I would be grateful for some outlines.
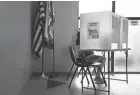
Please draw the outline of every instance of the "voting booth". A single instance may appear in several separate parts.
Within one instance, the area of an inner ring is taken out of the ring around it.
[[[102,11],[104,12],[99,12],[85,13],[80,15],[80,49],[120,49],[125,44],[126,48],[127,47],[128,39],[128,20],[125,18],[117,14],[110,11]]]
[[[121,17],[121,23],[120,36],[120,49],[127,48],[128,48],[128,19],[122,16]]]

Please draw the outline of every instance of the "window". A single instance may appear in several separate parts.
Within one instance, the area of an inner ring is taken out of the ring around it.
[[[140,17],[140,11],[139,13],[140,6],[139,1],[132,1],[126,0],[128,1],[124,1],[120,0],[122,1],[116,1],[116,9],[115,13],[116,13],[125,17]]]
[[[79,15],[82,13],[94,12],[103,11],[112,11],[112,2],[110,1],[103,2],[99,0],[100,1],[93,1],[95,0],[91,1],[86,1],[82,0],[84,1],[79,1]]]

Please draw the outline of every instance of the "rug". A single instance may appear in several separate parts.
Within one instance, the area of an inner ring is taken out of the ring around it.
[[[63,85],[63,84],[67,84],[62,82],[51,80],[47,80],[47,89],[52,88]]]

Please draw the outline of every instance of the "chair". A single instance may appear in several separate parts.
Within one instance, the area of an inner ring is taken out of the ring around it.
[[[105,76],[104,76],[100,66],[101,66],[101,63],[93,63],[95,64],[89,63],[86,64],[92,64],[91,66],[93,67],[93,71],[94,71],[96,75],[96,69],[94,68],[99,68],[99,69],[101,73],[101,75],[105,84],[106,87],[107,85],[107,84],[105,80]],[[87,70],[86,70],[83,77],[81,81],[82,82],[86,74]]]
[[[73,63],[71,68],[66,79],[68,80],[72,70],[74,66],[74,63]],[[75,59],[78,61],[83,60],[81,59],[83,58],[79,57]],[[81,68],[77,76],[78,77],[81,72],[82,68]],[[84,55],[83,54],[83,56],[84,56]]]
[[[67,81],[69,77],[74,66],[74,62],[68,74],[67,79]],[[78,61],[81,61],[82,59],[83,58],[79,57],[75,59]],[[77,76],[78,78],[80,71],[81,73],[82,68],[81,68]],[[87,76],[86,76],[88,83],[89,84],[90,84]],[[70,46],[69,45],[69,47],[70,47]],[[85,70],[84,69],[84,71],[85,71]]]
[[[78,67],[81,67],[82,69],[81,71],[82,71],[82,79],[83,79],[84,76],[86,76],[87,77],[86,72],[88,71],[94,88],[96,93],[96,88],[93,79],[92,79],[92,76],[90,70],[89,70],[89,66],[91,66],[91,64],[86,64],[87,61],[85,59],[82,59],[82,58],[80,60],[77,60],[75,59],[74,50],[73,50],[73,46],[69,45],[69,51],[70,51],[71,60],[73,61],[74,65],[76,65],[77,66],[73,75],[72,78],[69,84],[69,86],[68,86],[70,89],[71,84],[78,69]],[[83,82],[82,82],[82,92],[83,92]],[[86,66],[87,70],[84,69]],[[85,75],[83,76],[83,75]],[[84,81],[82,80],[82,81]],[[88,79],[88,78],[87,78]]]
[[[101,75],[105,84],[106,87],[107,85],[107,84],[105,80],[105,75],[104,77],[103,73],[101,69],[101,66],[102,64],[98,62],[94,62],[94,59],[93,62],[87,62],[87,64],[91,64],[89,65],[93,67],[93,71],[92,72],[94,71],[96,75],[96,69],[94,68],[99,68],[99,69],[101,73]],[[86,70],[84,75],[82,79],[83,80],[86,74],[87,70]],[[86,58],[85,57],[85,59],[86,59]],[[81,80],[81,82],[82,82],[82,81]]]
[[[94,68],[99,68],[99,69],[101,73],[101,75],[105,84],[106,87],[107,85],[107,84],[105,80],[105,76],[103,76],[103,73],[100,67],[100,66],[103,64],[99,63],[95,62],[97,63],[93,62],[88,63],[90,62],[86,63],[89,64],[89,68],[92,67],[93,67],[93,71],[92,72],[94,71],[96,75],[96,69]],[[83,52],[82,56],[84,57],[80,58],[75,59],[78,61],[85,59],[85,56]],[[81,81],[81,84],[86,74],[87,70],[84,70],[84,75]],[[67,80],[73,68],[74,64],[74,62],[72,66],[72,67],[68,75]],[[77,76],[77,78],[82,71],[82,68],[81,68]],[[88,79],[86,75],[87,80],[88,82]],[[89,82],[88,83],[89,85]]]

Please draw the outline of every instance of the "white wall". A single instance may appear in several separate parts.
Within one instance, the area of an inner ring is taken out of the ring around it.
[[[77,33],[76,35],[78,28],[78,15],[79,15],[78,11],[79,7],[78,6],[79,2],[77,1],[56,1],[55,3],[54,1],[55,7],[56,20],[55,27],[55,43],[54,42],[55,46],[55,65],[56,63],[55,67],[57,72],[68,72],[69,68],[71,67],[72,63],[70,59],[68,46],[70,45],[68,44],[74,44],[76,43],[76,39]]]
[[[18,95],[18,93],[24,85],[28,79],[30,75],[31,71],[31,42],[31,28],[30,24],[31,20],[31,2],[19,2],[17,1],[13,2],[7,1],[9,2],[2,2],[1,0],[0,5],[0,77],[1,75],[0,82],[0,95]],[[24,65],[25,68],[23,68],[23,63]]]

